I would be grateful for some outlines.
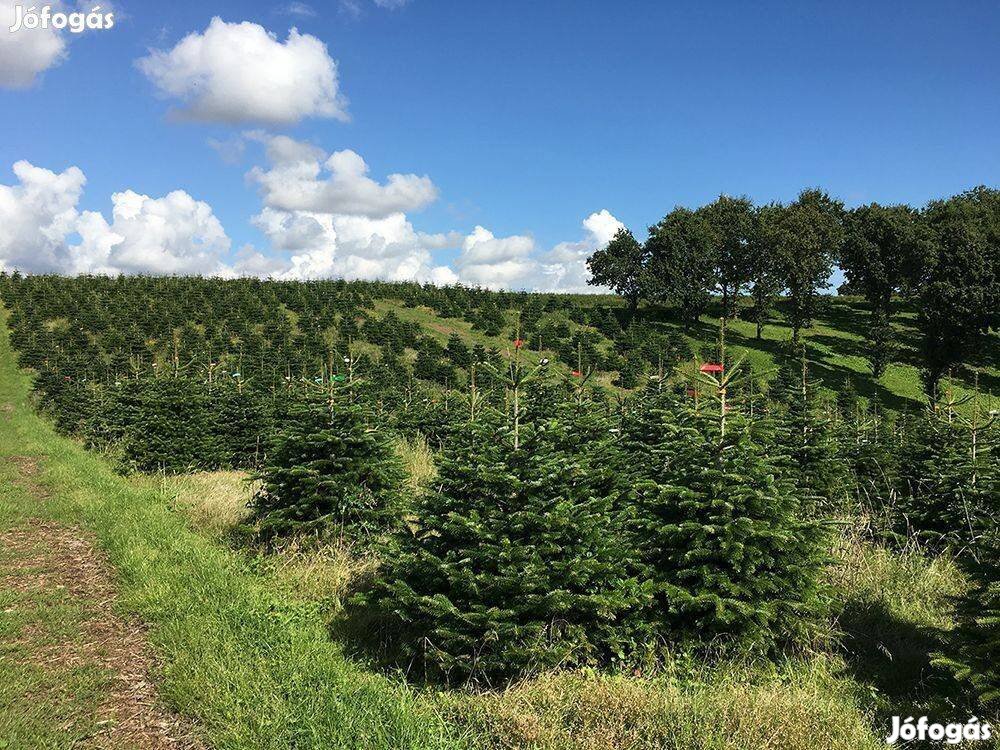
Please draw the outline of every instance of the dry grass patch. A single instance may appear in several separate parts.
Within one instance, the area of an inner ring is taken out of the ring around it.
[[[954,598],[965,592],[968,584],[955,559],[946,554],[935,556],[927,555],[915,541],[902,550],[892,550],[874,544],[853,530],[854,526],[836,540],[833,551],[836,562],[827,569],[826,577],[840,603],[866,603],[881,606],[898,619],[918,626],[948,629],[952,624]]]
[[[183,514],[195,531],[213,538],[223,537],[239,524],[245,520],[249,513],[248,505],[258,486],[245,472],[233,471],[214,471],[180,475],[136,475],[129,477],[132,484],[147,489],[156,489],[166,497],[170,508]]]
[[[255,559],[256,567],[271,573],[280,589],[294,598],[320,602],[334,610],[339,609],[350,582],[375,567],[374,556],[356,554],[348,544],[340,540],[319,541],[313,538],[292,541]],[[247,473],[233,471],[215,471],[176,476],[150,475],[135,477],[131,480],[141,486],[155,487],[166,497],[169,507],[183,514],[196,532],[213,539],[222,539],[249,516],[248,505],[259,484],[250,480]],[[409,448],[415,464],[422,450],[418,443]]]
[[[322,603],[331,615],[340,610],[352,582],[374,570],[378,563],[375,554],[360,554],[343,542],[304,545],[294,542],[290,543],[266,557],[266,565],[272,570],[278,585],[292,597]]]
[[[550,674],[521,684],[502,693],[450,699],[447,714],[471,731],[478,745],[493,750],[714,750],[723,748],[737,750],[865,750],[879,745],[856,699],[851,684],[838,676],[839,667],[834,660],[819,656],[814,661],[797,663],[779,671],[756,673],[750,669],[688,677],[672,676],[652,679],[577,673]]]
[[[404,465],[408,476],[407,488],[414,496],[424,491],[432,484],[437,474],[433,451],[424,437],[420,436],[410,439],[399,438],[394,444],[394,448]]]

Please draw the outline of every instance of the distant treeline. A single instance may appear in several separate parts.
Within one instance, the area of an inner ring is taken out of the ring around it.
[[[841,292],[862,295],[871,309],[867,354],[874,376],[880,377],[891,360],[898,341],[891,324],[893,299],[899,295],[916,302],[926,390],[932,401],[943,374],[966,359],[985,333],[1000,326],[1000,191],[979,187],[957,196],[930,202],[920,210],[907,205],[884,206],[874,203],[850,209],[821,190],[804,190],[793,203],[756,206],[749,199],[724,196],[696,210],[678,207],[648,229],[648,238],[642,244],[627,230],[621,230],[611,243],[590,256],[591,283],[610,287],[624,298],[633,312],[641,300],[674,307],[691,323],[705,313],[713,294],[721,294],[723,323],[735,314],[741,296],[748,295],[752,302],[749,314],[760,330],[779,294],[788,295],[787,315],[795,341],[813,319],[820,293],[826,288],[835,264],[844,270],[847,280]]]

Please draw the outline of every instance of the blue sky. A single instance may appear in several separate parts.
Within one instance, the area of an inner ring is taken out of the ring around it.
[[[260,253],[258,267],[282,274],[290,256],[321,252],[323,240],[296,247],[288,222],[269,234],[251,219],[276,200],[246,173],[276,168],[263,154],[270,138],[279,135],[318,147],[317,162],[348,148],[362,157],[380,186],[394,173],[430,178],[436,199],[401,201],[406,233],[385,239],[417,248],[381,252],[324,224],[326,243],[360,259],[348,267],[313,258],[299,273],[429,277],[429,268],[454,268],[462,280],[486,284],[493,273],[509,285],[571,287],[580,283],[580,268],[550,273],[557,265],[576,263],[615,227],[611,217],[581,227],[581,222],[602,209],[638,234],[677,204],[696,206],[722,193],[747,195],[758,201],[791,200],[802,187],[821,186],[850,205],[872,201],[922,203],[980,184],[996,185],[1000,162],[1000,7],[994,2],[821,3],[477,2],[354,0],[350,3],[212,2],[137,3],[120,0],[114,29],[63,36],[65,53],[26,84],[0,89],[0,186],[20,187],[10,167],[21,160],[59,175],[76,166],[87,179],[72,210],[100,212],[131,248],[118,268],[144,270],[138,255],[157,252],[157,237],[112,222],[112,194],[128,191],[157,200],[178,189],[209,208],[227,238],[206,241],[229,269],[240,251]],[[285,44],[291,26],[323,43],[336,66],[336,90],[348,119],[310,113],[285,123],[176,117],[191,102],[163,90],[172,70],[148,71],[135,63],[155,49],[166,55],[189,33],[204,34],[215,15],[228,24],[257,23]],[[70,220],[62,249],[46,246],[33,254],[64,264],[81,237]],[[198,227],[194,239],[178,237],[163,252],[185,254],[184,241],[207,244]],[[0,225],[0,261],[12,267],[28,263],[4,247]],[[294,215],[323,223],[323,210]],[[23,228],[14,240],[31,244],[30,227]],[[226,160],[209,143],[228,143]],[[4,27],[0,32],[0,82],[2,73]],[[374,215],[365,208],[367,238]],[[28,200],[23,190],[7,202]]]

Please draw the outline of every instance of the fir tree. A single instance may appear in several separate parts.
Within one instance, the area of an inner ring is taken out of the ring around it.
[[[846,499],[847,477],[831,415],[819,397],[818,383],[809,377],[808,362],[802,349],[797,365],[781,371],[771,390],[771,396],[781,407],[777,415],[775,448],[781,449],[787,458],[804,510],[828,514],[843,511]]]
[[[342,395],[339,402],[313,397],[295,404],[277,436],[264,468],[258,476],[263,485],[252,501],[253,517],[262,539],[268,540],[278,536],[312,533],[324,534],[339,533],[360,540],[393,527],[402,514],[401,493],[403,470],[384,433],[367,424],[359,407],[344,402]]]
[[[382,580],[365,600],[398,629],[396,647],[403,663],[419,663],[430,678],[495,684],[556,665],[596,663],[623,654],[630,634],[621,619],[636,606],[639,594],[636,582],[627,576],[626,553],[609,508],[610,498],[598,486],[608,478],[591,460],[597,453],[574,437],[563,420],[553,419],[521,425],[518,448],[511,426],[482,419],[459,428],[449,439],[441,458],[436,489],[423,498],[417,512],[421,527],[414,533],[404,529],[395,535]],[[610,436],[604,424],[603,442]]]
[[[746,424],[732,415],[723,437],[719,419],[705,411],[698,414],[671,395],[648,396],[634,423],[626,425],[626,447],[632,472],[632,529],[645,577],[655,585],[655,605],[651,611],[650,627],[667,640],[707,642],[721,637],[724,641],[766,646],[791,636],[815,602],[816,574],[824,558],[820,552],[821,526],[801,518],[795,490],[752,438]]]
[[[957,609],[958,625],[947,636],[947,652],[937,658],[937,663],[950,668],[958,679],[968,684],[985,708],[994,709],[1000,705],[1000,541],[995,536],[981,549],[980,560],[971,567],[974,585],[959,601]]]
[[[899,533],[916,535],[933,547],[954,546],[959,552],[975,547],[995,530],[1000,510],[996,501],[1000,493],[1000,483],[993,460],[994,422],[979,422],[978,404],[973,404],[973,416],[969,418],[958,414],[953,403],[925,413],[922,418],[911,420],[901,451],[899,475],[899,499],[896,529]]]

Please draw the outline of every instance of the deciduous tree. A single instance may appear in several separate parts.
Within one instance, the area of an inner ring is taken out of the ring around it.
[[[927,267],[929,247],[918,212],[906,205],[884,206],[873,203],[850,210],[846,215],[845,238],[840,257],[840,265],[846,274],[849,286],[863,294],[870,308],[871,320],[866,336],[868,342],[867,355],[874,377],[881,377],[892,358],[895,347],[891,324],[893,295],[908,293],[918,288]]]
[[[642,292],[641,282],[648,257],[647,248],[638,242],[629,230],[623,228],[619,230],[610,243],[590,256],[587,262],[591,275],[588,284],[607,286],[625,299],[628,305],[630,321],[635,314]]]
[[[704,217],[695,211],[679,207],[650,229],[647,244],[650,255],[643,286],[645,297],[675,307],[686,325],[690,326],[704,313],[709,303],[713,280],[714,258],[712,232]]]
[[[801,329],[810,326],[815,313],[817,298],[821,291],[829,286],[828,282],[834,259],[838,257],[843,239],[843,204],[817,188],[802,191],[796,201],[776,211],[765,227],[769,233],[769,245],[774,253],[781,280],[788,294],[789,310],[788,316],[793,332],[793,342],[798,342]]]

